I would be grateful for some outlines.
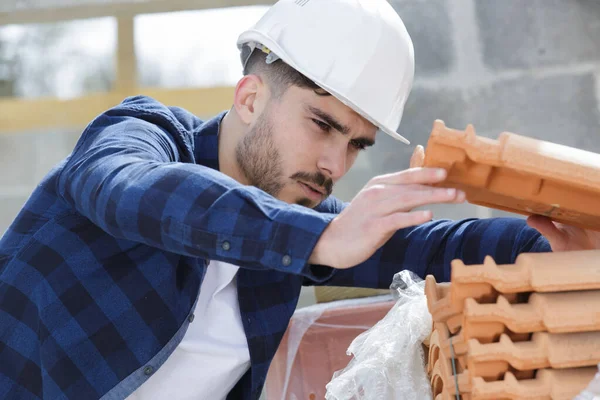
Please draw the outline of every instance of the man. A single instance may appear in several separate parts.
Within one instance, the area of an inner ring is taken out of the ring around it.
[[[71,154],[44,178],[0,242],[0,399],[258,399],[269,365],[296,306],[302,285],[339,285],[388,288],[394,273],[406,268],[447,282],[452,258],[478,264],[489,253],[500,263],[510,263],[521,252],[598,248],[598,235],[537,217],[529,220],[545,237],[519,219],[433,221],[430,211],[412,211],[421,205],[464,202],[464,193],[429,186],[444,179],[444,170],[414,169],[373,178],[348,205],[330,196],[334,184],[348,171],[360,151],[374,143],[379,130],[405,141],[396,131],[412,83],[414,64],[412,45],[402,22],[385,0],[281,0],[250,30],[239,36],[245,75],[236,86],[232,109],[204,122],[177,107],[167,107],[147,97],[130,98],[91,121]]]

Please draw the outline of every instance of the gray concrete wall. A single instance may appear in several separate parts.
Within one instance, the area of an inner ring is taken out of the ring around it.
[[[473,124],[478,134],[493,137],[505,130],[594,151],[600,151],[600,112],[598,107],[600,67],[600,2],[596,0],[392,0],[393,5],[403,18],[415,44],[416,62],[416,81],[405,111],[400,131],[413,142],[410,147],[382,135],[373,150],[360,157],[354,169],[338,185],[335,194],[348,201],[372,176],[406,168],[415,144],[425,145],[435,118],[443,119],[449,127],[463,129],[469,123]],[[35,134],[0,135],[0,234],[4,232],[35,185],[47,170],[71,150],[77,138],[77,133],[44,132]],[[436,218],[487,217],[506,214],[466,204],[457,206],[435,206]]]
[[[410,146],[403,145],[386,136],[379,137],[375,150],[358,161],[355,170],[346,176],[335,194],[348,200],[374,175],[407,168],[415,144],[426,145],[434,119],[443,119],[448,127],[463,129],[471,122],[478,134],[494,138],[502,131],[508,131],[600,153],[600,113],[598,108],[600,67],[600,1],[594,0],[391,0],[394,6],[403,19],[414,42],[416,62],[416,82],[406,107],[400,131],[412,141]],[[453,218],[516,215],[466,204],[433,206],[435,218]]]

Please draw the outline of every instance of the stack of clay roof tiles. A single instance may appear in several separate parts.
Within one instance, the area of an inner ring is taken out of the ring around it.
[[[487,257],[482,265],[465,265],[459,259],[452,262],[451,282],[438,284],[432,276],[427,276],[425,289],[429,309],[434,322],[434,329],[429,340],[428,368],[435,400],[460,399],[571,399],[583,390],[595,376],[600,359],[600,250],[556,253],[535,253],[519,255],[514,265],[497,265],[491,257]]]
[[[489,255],[482,265],[466,265],[459,260],[452,261],[450,283],[437,283],[433,276],[427,276],[425,290],[434,328],[428,342],[428,370],[435,400],[456,399],[572,399],[585,389],[598,371],[600,360],[600,250],[520,254],[513,265],[497,265]],[[440,121],[436,121],[425,153],[416,149],[410,166],[442,167],[448,170],[448,179],[440,185],[465,190],[468,202],[527,215],[536,214],[546,215],[557,221],[588,228],[600,230],[600,155],[504,132],[495,140],[476,136],[472,125],[464,131],[449,129]]]

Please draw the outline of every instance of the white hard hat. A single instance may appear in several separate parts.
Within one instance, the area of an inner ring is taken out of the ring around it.
[[[401,120],[405,104],[412,87],[414,75],[414,48],[410,37],[401,19],[387,0],[278,0],[255,25],[240,35],[236,44],[240,50],[251,50],[242,52],[242,62],[244,66],[254,47],[269,53],[268,63],[278,57],[389,135],[407,144],[408,140],[396,132]]]

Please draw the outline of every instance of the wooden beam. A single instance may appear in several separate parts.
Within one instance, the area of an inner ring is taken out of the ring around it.
[[[134,1],[130,0],[117,3],[100,1],[90,4],[71,5],[59,7],[37,7],[32,3],[27,2],[27,8],[0,12],[0,25],[38,23],[116,16],[127,16],[131,17],[141,14],[147,14],[206,9],[258,5],[272,5],[276,0],[156,0]]]
[[[129,16],[125,17],[119,16],[117,19],[118,24],[117,35],[116,74],[115,89],[119,92],[132,92],[136,90],[137,86],[137,64],[135,48],[134,25],[134,18]]]
[[[0,98],[0,133],[13,133],[29,131],[42,131],[62,129],[82,129],[93,119],[101,113],[123,101],[125,97],[140,94],[152,97],[168,106],[176,106],[184,108],[202,118],[208,117],[231,107],[233,100],[234,87],[213,87],[211,88],[176,89],[145,88],[133,93],[113,92],[92,94],[74,99],[62,100],[52,98],[32,99]]]

